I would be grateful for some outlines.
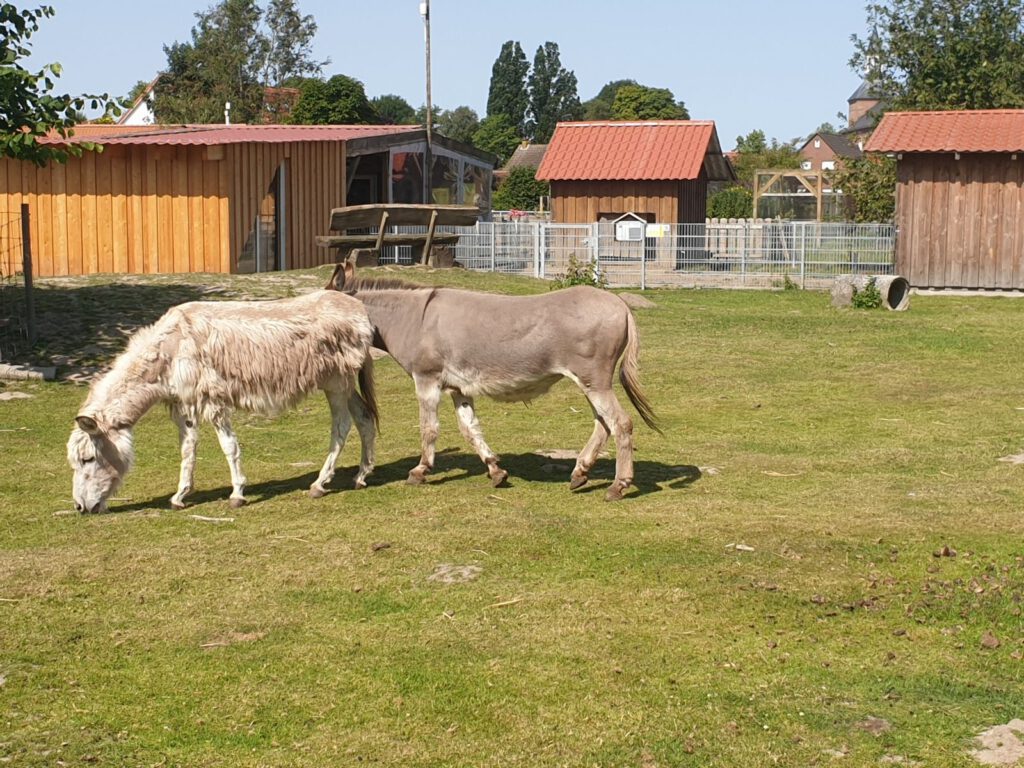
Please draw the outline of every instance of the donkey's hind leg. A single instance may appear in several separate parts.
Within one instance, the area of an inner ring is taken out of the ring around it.
[[[355,489],[366,488],[366,479],[373,471],[375,463],[375,450],[376,426],[373,418],[359,395],[353,392],[348,399],[348,409],[355,423],[361,442],[361,453],[359,469],[355,479]]]
[[[238,508],[246,504],[244,491],[247,480],[241,466],[241,452],[236,435],[232,426],[229,413],[223,412],[212,420],[220,446],[227,460],[230,469],[232,485],[232,492],[229,499],[231,508]]]
[[[442,390],[439,381],[434,377],[428,377],[413,375],[419,404],[419,411],[421,442],[421,456],[419,464],[410,471],[407,480],[407,484],[421,484],[425,482],[425,476],[433,469],[436,449],[436,441],[439,434],[438,406]]]
[[[606,493],[606,501],[619,500],[632,484],[633,478],[633,465],[632,420],[620,404],[611,388],[604,390],[588,391],[587,396],[595,413],[595,418],[602,422],[614,438],[616,446],[616,472],[614,481]],[[589,448],[594,441],[593,435],[587,446]]]
[[[461,433],[474,449],[485,464],[493,487],[498,487],[504,485],[508,477],[508,472],[498,465],[499,458],[491,449],[484,439],[480,425],[475,413],[473,398],[467,396],[459,392],[452,392],[452,397]]]
[[[193,481],[199,432],[196,417],[191,413],[187,415],[183,413],[179,405],[172,405],[170,411],[171,418],[178,427],[181,461],[178,487],[176,493],[170,499],[171,506],[176,509],[185,509],[185,498],[193,489]]]
[[[320,498],[326,494],[326,487],[331,481],[335,473],[336,463],[351,427],[352,418],[349,412],[349,399],[352,389],[340,380],[332,380],[324,384],[323,388],[330,407],[332,422],[329,452],[317,478],[310,486],[309,492],[310,498]]]
[[[607,442],[610,433],[607,426],[592,405],[594,416],[594,431],[579,455],[571,476],[570,485],[570,490],[578,489],[587,483],[589,473],[595,464],[599,453]]]

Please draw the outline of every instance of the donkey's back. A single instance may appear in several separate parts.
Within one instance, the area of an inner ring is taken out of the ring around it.
[[[267,301],[189,302],[170,311],[165,319],[176,327],[166,343],[174,355],[170,383],[177,397],[185,402],[219,401],[254,412],[275,413],[292,406],[331,377],[354,378],[367,363],[373,333],[363,305],[350,297],[331,291],[319,291],[300,297]]]

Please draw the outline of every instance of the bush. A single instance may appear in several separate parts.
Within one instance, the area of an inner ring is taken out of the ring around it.
[[[600,272],[597,261],[588,259],[579,261],[574,254],[570,254],[566,272],[552,281],[552,290],[578,285],[588,285],[602,289],[607,287],[607,278]]]
[[[523,210],[532,211],[537,210],[539,198],[550,194],[550,184],[545,181],[540,181],[535,178],[536,167],[520,166],[512,169],[495,192],[492,201],[492,210]]]
[[[750,218],[753,214],[753,200],[752,193],[744,187],[735,186],[718,191],[708,199],[707,216],[711,218]]]
[[[882,296],[876,284],[876,278],[871,277],[863,289],[859,290],[854,285],[852,299],[852,307],[860,309],[873,309],[882,306]]]

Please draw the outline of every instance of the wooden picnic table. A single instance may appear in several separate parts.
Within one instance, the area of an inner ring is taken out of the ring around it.
[[[457,233],[437,233],[436,226],[474,226],[482,212],[474,206],[417,204],[369,204],[331,209],[330,231],[346,233],[316,236],[317,246],[337,249],[339,253],[338,261],[344,261],[352,250],[358,248],[372,249],[379,256],[382,247],[392,245],[408,245],[413,247],[415,261],[426,264],[430,259],[433,245],[455,244],[460,239]],[[386,233],[388,226],[424,226],[428,229],[422,233]],[[377,233],[347,234],[348,230],[370,228],[377,227]]]

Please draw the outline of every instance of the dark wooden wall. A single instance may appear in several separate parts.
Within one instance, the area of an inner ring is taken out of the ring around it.
[[[950,287],[1024,289],[1024,155],[993,154],[962,154],[959,161],[951,154],[905,154],[898,162],[896,221],[898,228],[897,251],[897,271],[916,287]]]
[[[624,213],[631,212],[653,214],[655,223],[705,222],[707,182],[703,170],[701,178],[695,181],[551,181],[551,206],[554,223],[595,223],[602,213]]]

